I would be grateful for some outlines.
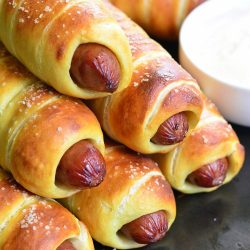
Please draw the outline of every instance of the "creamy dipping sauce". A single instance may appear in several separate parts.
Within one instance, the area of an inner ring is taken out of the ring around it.
[[[225,5],[223,9],[217,10],[213,9],[213,14],[210,13],[209,17],[203,17],[202,24],[196,25],[194,23],[194,34],[190,34],[193,38],[191,42],[192,58],[193,62],[206,72],[215,77],[231,84],[244,87],[250,89],[250,1],[246,0],[246,4],[242,5],[240,1],[235,0],[231,1],[229,0],[230,4],[229,5]]]

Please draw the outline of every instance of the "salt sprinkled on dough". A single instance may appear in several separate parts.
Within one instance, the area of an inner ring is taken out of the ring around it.
[[[44,10],[46,12],[51,12],[53,10],[48,6],[46,6]]]
[[[25,216],[20,222],[20,227],[23,228],[27,228],[31,225],[39,223],[37,222],[42,218],[36,213],[35,209],[36,211],[36,205],[32,205],[30,211],[29,209],[29,213],[26,215]]]
[[[156,178],[155,182],[157,186],[160,186],[159,180],[157,179]]]
[[[133,85],[135,87],[136,87],[140,84],[138,82],[134,82]]]

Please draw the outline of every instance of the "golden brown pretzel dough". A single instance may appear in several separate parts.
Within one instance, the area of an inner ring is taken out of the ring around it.
[[[14,58],[7,53],[4,48],[0,43],[0,147],[0,164],[5,169],[11,172],[16,180],[27,189],[39,195],[53,198],[66,197],[80,190],[73,188],[69,188],[56,185],[55,180],[56,169],[63,155],[71,146],[80,141],[88,138],[99,151],[104,153],[104,148],[103,135],[99,124],[93,113],[80,101],[63,96],[54,91],[35,78]]]
[[[166,212],[169,229],[175,219],[176,209],[174,196],[170,186],[165,180],[156,163],[149,159],[131,152],[123,146],[114,146],[107,147],[105,156],[107,167],[107,174],[105,180],[96,188],[83,191],[63,201],[76,216],[88,226],[91,236],[96,240],[105,245],[120,249],[126,249],[140,247],[141,245],[119,233],[119,230],[126,224],[144,215],[160,211]]]
[[[4,171],[0,169],[0,231],[1,235],[0,240],[0,249],[7,250],[54,250],[67,239],[71,241],[76,250],[94,250],[94,248],[92,240],[85,225],[79,221],[68,211],[55,201],[38,197],[27,192],[20,186],[8,175]]]
[[[222,158],[227,157],[229,165],[226,177],[223,184],[225,184],[232,180],[238,173],[243,165],[244,159],[244,147],[241,145],[237,136],[230,125],[225,121],[216,108],[214,104],[205,97],[203,97],[205,104],[201,119],[198,125],[189,137],[185,139],[185,141],[174,150],[167,154],[157,155],[153,158],[158,162],[161,169],[166,178],[170,183],[172,187],[182,192],[187,193],[209,192],[218,188],[219,186],[210,188],[200,187],[189,182],[187,180],[188,175],[196,170],[203,165],[210,163]]]
[[[131,18],[145,29],[149,34],[160,38],[171,39],[177,39],[180,27],[184,19],[189,13],[193,9],[206,0],[110,0],[112,3],[123,11]]]
[[[178,113],[183,112],[187,115],[189,126],[189,133],[195,127],[199,120],[202,110],[202,102],[200,90],[195,80],[173,60],[169,54],[157,43],[149,38],[144,31],[121,12],[110,4],[106,3],[111,12],[121,26],[130,41],[130,45],[133,57],[133,65],[134,69],[131,83],[125,90],[121,92],[108,97],[91,101],[91,107],[96,114],[104,130],[109,136],[136,151],[143,153],[147,153],[168,152],[178,145],[158,145],[152,142],[151,139],[157,131],[159,127],[165,120]]]
[[[12,54],[18,58],[26,67],[38,77],[49,84],[61,93],[72,96],[86,99],[90,99],[109,95],[105,92],[92,91],[78,87],[72,80],[69,72],[73,55],[80,44],[95,43],[105,46],[110,49],[115,55],[119,62],[121,70],[121,77],[117,91],[124,89],[129,83],[131,76],[131,54],[127,39],[120,27],[108,12],[101,0],[45,0],[41,1],[27,0],[0,0],[0,39]]]

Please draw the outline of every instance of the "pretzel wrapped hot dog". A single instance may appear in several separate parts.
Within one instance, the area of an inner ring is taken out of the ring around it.
[[[110,0],[112,3],[123,11],[136,22],[140,25],[150,34],[157,37],[161,38],[172,39],[176,39],[178,36],[179,29],[184,19],[189,13],[193,9],[203,2],[206,0],[203,0],[146,0]]]
[[[27,189],[39,195],[54,198],[65,197],[75,193],[84,188],[98,185],[103,180],[105,173],[105,163],[102,154],[104,147],[102,131],[96,118],[92,112],[80,101],[63,96],[48,87],[30,74],[23,66],[18,63],[16,59],[9,55],[0,43],[0,147],[0,163],[4,168],[12,173],[15,179]]]
[[[200,90],[195,80],[175,62],[167,52],[157,43],[149,38],[144,31],[121,12],[110,4],[105,2],[113,15],[121,26],[130,41],[130,45],[133,56],[133,63],[134,69],[131,83],[125,90],[121,92],[108,97],[92,101],[91,106],[107,134],[114,139],[139,152],[146,153],[167,152],[176,147],[197,124],[202,110],[202,102],[200,94]]]
[[[25,250],[29,249],[40,250],[67,250],[83,250],[94,250],[93,243],[87,229],[84,224],[80,222],[68,211],[55,201],[41,198],[30,194],[21,187],[9,176],[2,170],[0,168],[0,230],[1,234],[0,239],[0,248],[8,250]]]
[[[244,149],[232,128],[219,113],[214,104],[204,97],[205,107],[200,121],[198,125],[189,137],[185,139],[185,141],[175,149],[169,153],[155,156],[154,158],[158,163],[165,176],[170,183],[172,187],[182,192],[187,193],[209,192],[214,190],[232,180],[238,173],[243,165],[244,159]]]
[[[131,55],[127,39],[120,27],[107,11],[101,0],[47,0],[43,1],[23,0],[17,0],[13,1],[5,0],[0,0],[0,39],[12,54],[18,58],[26,67],[38,77],[46,82],[61,93],[80,98],[89,99],[106,96],[110,93],[124,89],[128,84],[131,77]]]
[[[156,241],[162,238],[170,228],[175,218],[176,210],[174,197],[171,189],[169,185],[165,180],[155,162],[148,158],[143,157],[131,152],[123,146],[111,146],[106,149],[107,175],[103,183],[96,188],[89,190],[83,191],[63,201],[75,215],[87,225],[93,238],[105,245],[121,249],[126,249],[139,247]]]

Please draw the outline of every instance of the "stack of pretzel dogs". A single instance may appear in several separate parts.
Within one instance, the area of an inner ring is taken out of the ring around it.
[[[231,126],[225,121],[216,108],[202,93],[196,81],[156,42],[122,12],[105,0],[0,0],[0,166],[0,249],[11,250],[67,250],[94,249],[92,238],[104,245],[120,249],[136,248],[153,243],[163,238],[175,220],[176,214],[175,198],[171,187],[185,193],[210,192],[231,181],[239,172],[244,162],[244,150]]]

